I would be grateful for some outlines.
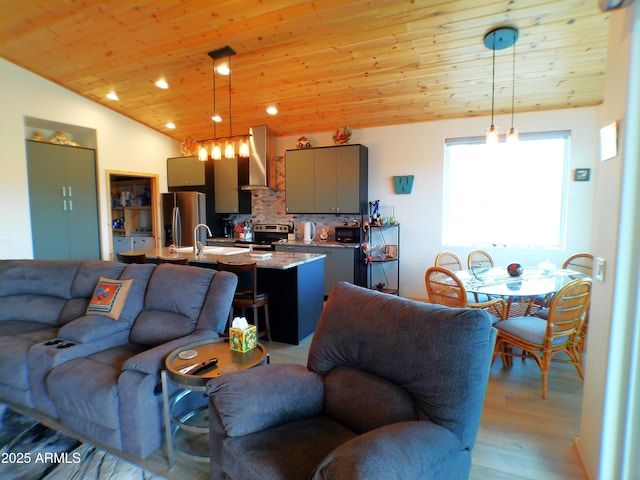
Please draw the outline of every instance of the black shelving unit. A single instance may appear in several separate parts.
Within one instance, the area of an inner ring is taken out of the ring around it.
[[[369,252],[364,254],[368,269],[368,288],[399,296],[399,292],[400,224],[386,225],[369,225],[365,242],[369,244],[370,248]]]

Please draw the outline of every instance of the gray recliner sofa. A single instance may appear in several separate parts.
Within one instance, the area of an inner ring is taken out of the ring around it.
[[[237,280],[234,275],[209,269],[188,266],[143,264],[139,265],[99,261],[0,260],[0,400],[25,413],[34,412],[57,420],[84,439],[143,458],[160,446],[163,438],[161,407],[160,374],[166,355],[179,346],[199,340],[219,337],[224,331]],[[100,315],[86,315],[87,306],[100,277],[133,280],[118,320]]]
[[[339,282],[331,292],[310,346],[307,368],[295,365],[273,364],[215,378],[208,382],[211,470],[211,479],[266,480],[328,479],[335,480],[437,479],[450,480],[469,478],[471,454],[478,431],[496,333],[488,313],[475,309],[456,309],[413,301]]]

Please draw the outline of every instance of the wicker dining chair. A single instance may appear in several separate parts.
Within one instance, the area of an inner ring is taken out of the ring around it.
[[[473,250],[468,254],[467,261],[467,265],[469,269],[474,269],[472,268],[479,267],[490,268],[494,267],[494,262],[492,258],[489,253],[483,250]]]
[[[564,269],[569,269],[583,274],[592,277],[593,271],[593,265],[594,255],[587,253],[579,253],[570,256],[563,262],[562,267]],[[578,352],[582,363],[584,355],[586,349],[586,341],[589,319],[589,311],[587,311],[583,324],[578,336]],[[538,318],[548,319],[549,308],[542,308],[533,314]]]
[[[447,251],[443,251],[436,255],[434,265],[445,268],[451,271],[458,271],[462,270],[462,263],[459,257],[455,253]]]
[[[593,272],[593,267],[594,255],[587,253],[579,253],[569,256],[563,263],[562,268],[577,271],[591,277]]]
[[[443,305],[456,308],[480,308],[485,310],[495,318],[494,323],[505,319],[507,314],[507,305],[503,298],[498,298],[483,302],[469,302],[466,290],[458,277],[448,269],[438,266],[434,266],[427,269],[425,276],[425,286],[431,303]]]
[[[494,360],[497,355],[501,356],[504,364],[508,366],[512,364],[512,357],[533,358],[541,369],[542,375],[542,397],[546,399],[548,391],[548,375],[551,361],[573,364],[581,378],[583,378],[582,360],[579,351],[579,336],[589,308],[592,281],[588,278],[581,278],[569,282],[554,294],[549,305],[549,312],[547,320],[531,316],[513,317],[493,325],[498,331],[494,355]],[[559,354],[566,354],[566,357],[555,358]],[[522,351],[514,352],[513,347]]]
[[[473,250],[468,254],[467,259],[467,266],[469,270],[485,269],[492,268],[494,264],[493,260],[489,253],[483,250]],[[476,302],[492,300],[492,297],[488,295],[481,295],[474,293],[474,298]]]

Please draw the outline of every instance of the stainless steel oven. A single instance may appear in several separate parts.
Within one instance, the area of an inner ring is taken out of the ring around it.
[[[275,243],[287,238],[290,228],[288,225],[276,224],[256,224],[253,229],[253,239],[248,241],[242,240],[235,240],[234,245],[238,247],[250,247],[255,250],[275,250]]]

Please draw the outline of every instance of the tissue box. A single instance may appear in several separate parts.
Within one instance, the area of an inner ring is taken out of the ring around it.
[[[249,351],[257,346],[257,330],[255,325],[251,325],[246,329],[240,329],[232,327],[229,330],[229,341],[231,350],[241,352],[245,352]]]

